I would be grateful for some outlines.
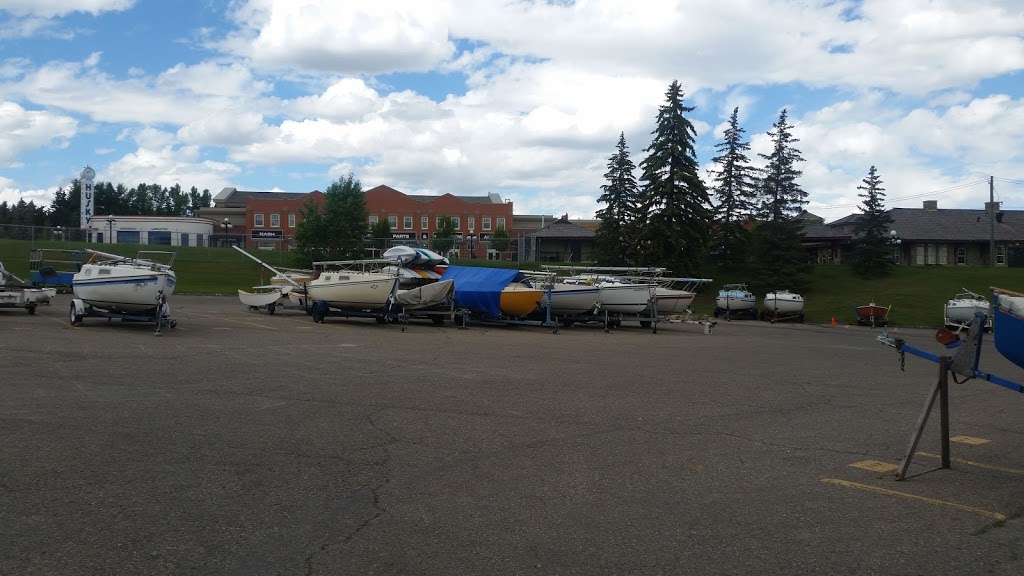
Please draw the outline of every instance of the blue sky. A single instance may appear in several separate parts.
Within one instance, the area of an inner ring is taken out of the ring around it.
[[[102,181],[193,186],[216,193],[223,187],[301,192],[322,189],[350,171],[368,188],[382,183],[409,193],[475,195],[496,192],[515,201],[515,212],[592,217],[608,160],[622,131],[636,164],[643,159],[658,107],[671,80],[680,80],[698,132],[697,157],[706,172],[728,115],[736,105],[754,152],[767,152],[767,131],[786,107],[804,158],[802,185],[810,194],[809,210],[831,221],[857,210],[857,185],[876,165],[892,206],[919,207],[923,199],[938,199],[940,207],[981,207],[988,198],[988,176],[995,176],[996,196],[1009,208],[1024,209],[1024,14],[1017,0],[786,1],[776,0],[436,0],[392,0],[374,3],[322,0],[203,0],[187,3],[152,0],[0,0],[0,201],[33,200],[44,205],[89,163]]]

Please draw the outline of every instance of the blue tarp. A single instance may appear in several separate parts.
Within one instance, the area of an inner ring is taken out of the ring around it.
[[[513,269],[455,266],[448,266],[440,280],[455,280],[455,306],[469,309],[475,312],[495,317],[500,316],[500,295],[503,288],[511,283],[524,280],[525,276],[521,271]]]

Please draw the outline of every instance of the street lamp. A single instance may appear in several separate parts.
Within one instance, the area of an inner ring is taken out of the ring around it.
[[[894,263],[898,263],[898,259],[900,247],[902,240],[898,235],[897,231],[891,229],[889,242],[893,248],[893,252],[892,259]]]
[[[222,227],[224,234],[224,240],[223,245],[228,247],[227,231],[232,228],[232,224],[227,216],[225,217],[220,225]]]
[[[114,241],[113,235],[112,228],[117,221],[111,216],[106,219],[106,221],[108,224],[108,243],[113,243]]]
[[[468,234],[469,250],[471,259],[475,259],[474,243],[475,237],[474,231],[471,227]]]
[[[58,225],[58,227],[57,225],[53,231],[53,233],[54,237],[59,241],[63,241],[63,230],[62,226]]]

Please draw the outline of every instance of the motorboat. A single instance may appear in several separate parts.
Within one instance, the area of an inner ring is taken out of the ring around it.
[[[993,329],[995,348],[1005,357],[1019,367],[1024,368],[1024,294],[998,288],[993,288],[995,306],[993,311],[995,319]]]
[[[717,317],[724,315],[729,317],[735,314],[747,314],[756,318],[757,314],[756,305],[756,299],[753,293],[751,293],[745,284],[737,283],[735,284],[726,284],[720,289],[716,298],[716,306],[714,310],[714,316]]]
[[[945,326],[965,326],[971,322],[977,312],[980,312],[991,318],[991,306],[988,300],[979,294],[964,289],[946,303],[944,310]],[[988,320],[987,327],[991,327],[991,319]]]
[[[331,308],[358,311],[371,311],[383,309],[388,306],[396,291],[399,279],[397,275],[381,270],[389,263],[384,260],[352,260],[348,261],[326,261],[313,263],[314,269],[319,269],[318,275],[305,286],[309,299],[314,302],[322,302]]]
[[[772,320],[787,319],[791,318],[796,319],[803,320],[804,303],[804,298],[799,294],[786,290],[774,290],[766,293],[763,302],[763,310],[765,317]]]
[[[159,251],[141,251],[133,258],[91,250],[86,250],[93,255],[72,278],[72,286],[75,298],[88,307],[116,314],[133,314],[146,315],[157,312],[158,306],[166,303],[166,299],[173,294],[177,279],[172,265],[176,253]],[[72,324],[81,322],[81,308],[72,302]]]
[[[545,291],[534,286],[526,280],[508,284],[501,291],[499,299],[499,307],[502,314],[506,316],[516,318],[526,316],[535,310],[541,302]]]
[[[888,324],[888,316],[891,310],[891,305],[887,307],[872,302],[866,305],[856,306],[856,311],[858,319],[858,324],[862,325],[879,326],[884,326]]]

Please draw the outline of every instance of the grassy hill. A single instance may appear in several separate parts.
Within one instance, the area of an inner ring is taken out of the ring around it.
[[[1024,268],[940,267],[898,267],[892,275],[884,279],[864,280],[856,277],[847,266],[827,265],[814,267],[809,288],[802,293],[806,300],[806,321],[816,323],[829,323],[833,316],[838,324],[853,324],[856,320],[854,306],[874,302],[885,306],[892,305],[891,320],[893,325],[929,327],[941,327],[944,302],[965,288],[988,297],[991,285],[1024,293]],[[235,294],[237,289],[245,289],[261,282],[261,266],[229,248],[163,247],[176,253],[175,267],[179,280],[177,293],[208,294]],[[84,249],[86,244],[50,241],[0,240],[0,260],[7,269],[23,278],[28,277],[31,248]],[[748,280],[728,271],[710,270],[702,275],[715,280],[702,289],[693,306],[698,314],[712,314],[715,294],[722,284]],[[289,253],[251,250],[254,255],[274,266],[292,266]],[[140,246],[104,245],[99,247],[124,255],[133,255]],[[457,263],[465,265],[509,266],[515,263],[465,260]],[[262,270],[264,280],[269,278],[269,272]],[[758,293],[758,305],[763,295]]]

